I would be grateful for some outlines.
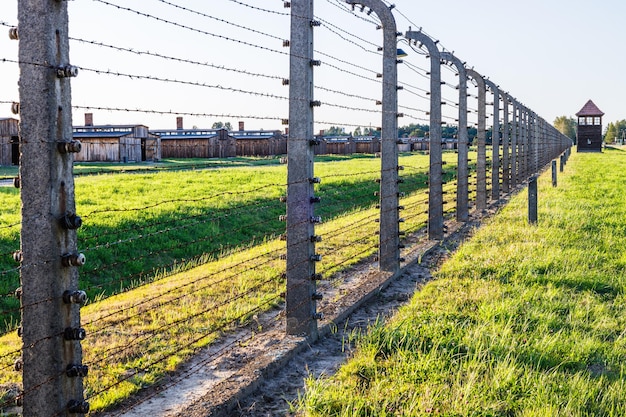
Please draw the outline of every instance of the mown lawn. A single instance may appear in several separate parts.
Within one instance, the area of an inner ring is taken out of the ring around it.
[[[484,226],[443,265],[432,282],[425,285],[405,308],[386,324],[373,324],[367,333],[353,336],[357,347],[353,358],[333,377],[308,381],[306,392],[295,407],[302,416],[620,416],[626,415],[626,217],[626,184],[623,179],[626,163],[626,151],[608,149],[602,154],[573,154],[556,188],[552,188],[549,171],[539,181],[539,222],[535,227],[527,224],[527,193],[522,192],[505,208]]]

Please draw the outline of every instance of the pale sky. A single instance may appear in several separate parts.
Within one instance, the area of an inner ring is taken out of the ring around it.
[[[159,115],[151,112],[196,113],[204,116],[183,115],[185,127],[210,128],[214,121],[230,122],[236,129],[238,120],[244,120],[247,129],[284,129],[279,119],[288,118],[288,89],[281,81],[289,76],[288,50],[281,43],[289,38],[290,18],[282,0],[69,0],[70,37],[141,52],[136,54],[74,40],[70,44],[71,64],[84,68],[72,82],[73,106],[139,109],[146,112],[73,109],[74,125],[82,125],[85,111],[94,113],[94,124],[144,124],[155,129],[175,128],[176,114]],[[605,112],[604,123],[626,118],[624,72],[626,57],[621,48],[626,42],[626,2],[619,0],[527,0],[521,3],[499,0],[439,0],[433,1],[395,0],[395,15],[399,32],[420,27],[451,52],[551,123],[560,115],[573,116],[590,98]],[[374,28],[375,15],[346,11],[342,0],[315,0],[315,15],[323,24],[315,30],[315,58],[323,62],[315,71],[316,98],[324,104],[315,110],[316,130],[335,124],[352,131],[356,125],[379,126],[381,117],[375,102],[381,98],[381,85],[374,75],[382,69],[382,59],[375,47],[382,44],[382,33]],[[428,97],[427,58],[398,43],[409,55],[399,67],[399,82],[405,86],[399,97],[400,110],[406,114],[398,124],[427,123]],[[17,24],[17,0],[1,0],[0,21],[0,59],[16,60],[18,43],[7,38],[8,25]],[[12,117],[8,101],[18,101],[17,64],[0,62],[0,117]],[[444,70],[444,121],[455,123],[458,80],[453,71]],[[471,96],[468,107],[476,109],[476,99]],[[160,58],[144,52],[168,57]]]

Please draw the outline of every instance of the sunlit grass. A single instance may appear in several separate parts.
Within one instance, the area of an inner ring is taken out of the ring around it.
[[[249,321],[254,314],[282,305],[280,294],[285,291],[283,272],[286,264],[280,257],[285,251],[285,243],[276,236],[284,232],[284,223],[278,222],[278,216],[285,208],[278,198],[285,190],[282,184],[287,167],[278,165],[259,169],[247,167],[185,173],[172,173],[95,176],[77,179],[77,199],[80,212],[85,214],[84,240],[89,236],[112,231],[124,236],[149,232],[150,219],[162,217],[177,219],[181,212],[185,215],[204,210],[223,210],[228,206],[246,203],[246,198],[265,200],[279,211],[263,214],[278,224],[250,240],[230,232],[228,243],[213,253],[207,252],[209,247],[201,245],[198,257],[184,260],[176,269],[183,272],[156,276],[156,281],[88,305],[81,310],[81,322],[89,335],[83,343],[84,361],[90,368],[90,375],[85,381],[86,395],[95,411],[120,402],[141,388],[152,384],[186,360],[198,349],[208,345],[223,333]],[[316,164],[316,174],[324,179],[315,193],[322,196],[322,203],[315,209],[325,220],[315,231],[326,238],[317,247],[324,257],[317,269],[328,279],[337,279],[337,274],[375,253],[378,209],[376,208],[380,160],[370,155],[352,159],[325,158]],[[415,167],[413,171],[404,172],[403,177],[407,178],[404,216],[423,222],[425,197],[424,168],[428,166],[427,157],[422,155],[403,155],[400,162]],[[0,338],[0,384],[19,383],[19,374],[11,370],[11,364],[19,356],[20,342],[14,332]],[[120,272],[109,266],[117,260],[107,248],[108,259],[88,256],[88,262],[96,263],[105,278]],[[228,199],[221,198],[209,199],[210,206],[202,206],[207,195],[227,195]],[[169,244],[181,246],[181,252],[188,255],[190,248],[173,239]],[[159,245],[168,244],[157,239],[150,250],[158,254]],[[135,210],[155,203],[160,202],[152,211]],[[227,225],[220,222],[218,229],[229,230]],[[125,256],[125,251],[119,250],[115,256]],[[244,223],[240,215],[234,223]],[[447,157],[452,161],[456,155],[450,153]]]
[[[626,339],[625,255],[626,188],[621,174],[626,166],[626,153],[608,149],[604,154],[573,154],[564,174],[560,175],[558,188],[552,188],[548,173],[540,178],[538,226],[527,226],[526,192],[519,195],[442,266],[435,280],[426,285],[389,323],[373,325],[367,334],[354,335],[358,348],[354,356],[335,377],[309,381],[307,391],[299,405],[300,414],[311,416],[626,416],[626,364]]]
[[[152,281],[168,274],[226,254],[284,233],[285,224],[278,219],[285,211],[285,206],[278,198],[286,193],[286,167],[271,159],[253,159],[237,162],[229,159],[205,162],[216,164],[231,164],[228,168],[111,174],[79,177],[75,180],[77,212],[83,219],[83,227],[78,230],[79,250],[85,253],[88,261],[80,273],[81,287],[87,291],[91,299],[99,299]],[[319,156],[315,168],[322,181],[315,192],[323,201],[314,208],[325,222],[349,212],[367,213],[376,217],[374,207],[379,198],[373,194],[380,187],[374,180],[380,177],[380,159],[370,155],[357,155],[351,158],[338,156]],[[0,187],[2,202],[0,227],[0,310],[13,313],[3,314],[1,326],[11,329],[16,326],[18,302],[15,298],[1,296],[13,292],[19,285],[19,274],[10,254],[19,248],[20,213],[19,190],[9,187]],[[426,185],[424,173],[428,165],[428,155],[405,154],[399,161],[408,168],[400,173],[407,180],[401,187],[410,197],[401,203],[408,206],[407,219],[411,219],[411,194],[421,194]],[[421,227],[423,220],[407,222],[406,230],[411,231]],[[346,240],[338,241],[329,230],[336,243],[328,239],[322,245],[346,245]],[[352,264],[373,252],[367,250],[347,263]],[[375,230],[377,226],[373,220],[366,225],[367,230]],[[452,164],[456,155],[450,152],[447,157]],[[109,164],[113,169],[122,164]]]

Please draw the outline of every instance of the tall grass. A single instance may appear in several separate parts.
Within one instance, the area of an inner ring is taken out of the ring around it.
[[[552,188],[548,174],[541,176],[539,186],[539,223],[535,227],[527,224],[526,192],[521,193],[442,266],[433,281],[424,286],[390,322],[373,324],[367,333],[353,337],[358,347],[354,356],[334,377],[308,381],[306,393],[298,405],[299,414],[310,416],[626,416],[626,299],[625,295],[626,273],[626,199],[626,186],[622,177],[626,164],[626,152],[608,149],[602,154],[573,154],[557,188]]]

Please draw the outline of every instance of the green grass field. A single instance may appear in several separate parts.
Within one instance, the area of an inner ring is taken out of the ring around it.
[[[83,219],[83,226],[78,232],[79,249],[87,256],[87,263],[80,271],[81,286],[94,301],[152,281],[172,272],[183,270],[251,245],[256,245],[284,233],[285,224],[278,217],[285,212],[285,205],[278,200],[286,191],[286,166],[278,164],[278,159],[251,159],[247,161],[237,160],[210,160],[203,163],[219,167],[214,169],[180,170],[169,169],[179,163],[168,162],[170,168],[156,172],[114,173],[76,177],[77,212]],[[378,185],[374,180],[379,177],[380,160],[370,155],[357,155],[352,157],[324,156],[316,158],[316,175],[324,179],[315,192],[323,199],[315,211],[326,221],[347,213],[368,209],[376,205]],[[20,211],[19,190],[11,187],[0,187],[0,255],[0,309],[3,313],[0,328],[13,329],[17,324],[18,300],[4,295],[11,293],[19,286],[19,272],[10,254],[19,248]],[[403,191],[410,195],[425,188],[428,157],[424,155],[406,155],[400,161],[405,165]],[[449,153],[448,179],[453,176],[455,154]],[[351,264],[372,253],[371,248],[358,257],[355,252]],[[93,168],[92,164],[78,166],[78,172]],[[322,246],[332,250],[331,241],[325,240]],[[194,160],[185,162],[199,167],[202,161]],[[110,170],[119,169],[121,164],[108,164]],[[325,273],[339,270],[327,265]],[[375,213],[370,213],[373,234]]]
[[[282,304],[284,262],[285,244],[278,237],[286,226],[277,220],[286,208],[278,199],[285,193],[286,166],[247,166],[194,171],[98,175],[76,178],[77,211],[84,217],[84,225],[79,232],[79,242],[87,254],[88,264],[80,270],[81,286],[91,291],[92,302],[81,310],[81,322],[90,336],[83,342],[84,361],[90,368],[90,376],[85,380],[86,392],[93,410],[99,410],[117,403],[143,387],[150,385],[185,361],[198,349],[209,344],[223,333],[247,321],[255,314]],[[378,212],[376,208],[380,159],[365,155],[356,157],[321,157],[316,164],[316,174],[323,179],[315,191],[323,200],[316,210],[325,220],[316,230],[324,238],[317,251],[324,256],[317,269],[328,279],[334,279],[335,274],[375,253]],[[406,154],[399,161],[405,166],[403,190],[407,230],[416,230],[424,221],[427,156]],[[10,369],[19,352],[19,340],[13,331],[0,339],[0,384],[19,383],[19,374]],[[2,229],[7,254],[17,241],[18,226]],[[7,188],[5,198],[18,211],[18,190]],[[449,152],[446,178],[452,179],[456,155]],[[20,216],[8,210],[15,218],[9,221],[18,222]],[[14,282],[5,285],[9,291]]]
[[[626,416],[626,251],[626,184],[623,179],[626,162],[626,151],[608,149],[602,154],[573,154],[555,189],[547,172],[539,181],[539,222],[535,227],[527,224],[526,191],[513,198],[510,204],[486,224],[443,265],[432,282],[425,285],[405,308],[386,324],[374,324],[366,334],[353,335],[358,348],[352,359],[333,377],[308,381],[307,392],[295,407],[304,416]]]

